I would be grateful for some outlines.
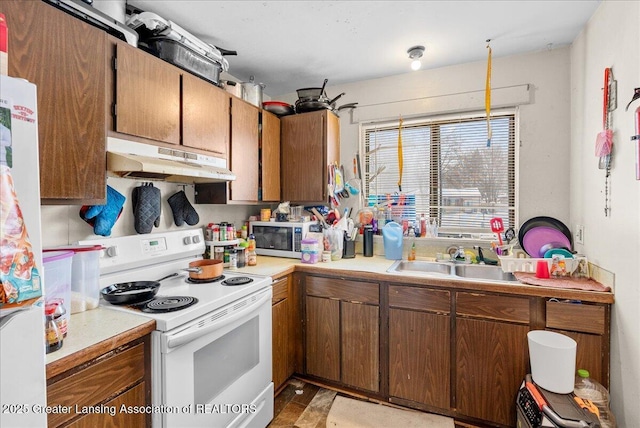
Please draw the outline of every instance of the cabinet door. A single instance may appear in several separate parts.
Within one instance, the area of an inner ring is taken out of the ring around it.
[[[229,93],[191,74],[185,73],[182,76],[182,91],[183,119],[182,123],[183,135],[183,145],[189,147],[213,152],[218,156],[226,158],[230,139],[230,101],[231,97]]]
[[[328,164],[339,161],[339,119],[332,113],[324,110],[316,112],[287,116],[281,119],[282,133],[282,199],[299,202],[324,202],[327,198],[327,168]]]
[[[340,302],[341,308],[341,324],[340,328],[342,344],[341,364],[342,362],[342,382],[346,385],[377,392],[379,387],[379,307],[370,305],[346,302]]]
[[[337,300],[307,296],[306,301],[306,368],[307,374],[335,381],[340,381],[340,302]]]
[[[444,409],[450,409],[450,316],[398,309],[390,309],[389,314],[389,395]]]
[[[258,151],[259,137],[258,133],[259,115],[259,109],[243,100],[232,99],[231,158],[231,169],[236,176],[236,180],[230,183],[230,200],[237,201],[258,201]]]
[[[180,144],[180,70],[145,52],[123,43],[118,43],[117,48],[116,91],[116,110],[115,131],[136,136],[173,144]]]
[[[519,388],[527,372],[528,353],[527,338],[528,326],[491,321],[457,318],[456,323],[456,407],[461,414],[509,426],[516,426],[515,399]]]
[[[262,111],[261,155],[261,175],[262,201],[280,201],[280,176],[281,172],[280,163],[280,143],[281,145],[280,134],[281,128],[280,123],[280,119],[276,116],[266,111]]]
[[[273,371],[272,375],[274,384],[275,391],[288,379],[289,375],[288,371],[289,365],[288,344],[289,346],[289,299],[287,298],[272,306],[272,321],[273,351]]]
[[[118,427],[142,427],[147,425],[146,417],[144,413],[137,413],[133,412],[129,413],[120,411],[122,405],[129,407],[129,406],[140,407],[147,405],[145,398],[145,381],[134,387],[111,400],[105,404],[106,408],[111,409],[115,409],[115,415],[113,416],[107,412],[88,414],[68,426],[72,428]]]
[[[0,7],[0,12],[5,14],[9,30],[9,75],[25,79],[37,85],[37,94],[39,141],[40,185],[42,203],[104,203],[106,195],[106,161],[105,148],[106,134],[105,87],[106,65],[106,33],[91,26],[41,1],[4,1]]]

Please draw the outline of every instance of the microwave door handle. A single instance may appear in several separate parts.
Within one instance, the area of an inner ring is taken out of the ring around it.
[[[197,327],[197,324],[193,327],[171,336],[167,337],[166,343],[167,348],[174,348],[194,340],[207,334],[214,330],[219,329],[241,318],[251,312],[257,307],[265,303],[266,301],[271,299],[271,293],[267,291],[263,292],[261,297],[253,303],[234,313],[227,317],[214,321],[203,327]]]

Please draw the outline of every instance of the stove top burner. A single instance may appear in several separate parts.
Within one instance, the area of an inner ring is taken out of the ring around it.
[[[185,279],[187,283],[198,284],[210,283],[220,281],[225,279],[225,275],[220,275],[220,276],[212,278],[204,279],[193,278],[189,277]]]
[[[243,285],[250,283],[254,280],[253,279],[248,277],[235,277],[222,281],[222,285],[230,286],[234,286]]]
[[[186,308],[195,304],[199,301],[197,298],[189,296],[171,296],[169,297],[157,297],[143,305],[141,308],[141,312],[152,313],[160,313],[177,311]]]

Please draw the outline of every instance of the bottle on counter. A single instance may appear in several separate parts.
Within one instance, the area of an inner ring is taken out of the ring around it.
[[[219,240],[222,241],[226,241],[227,239],[227,234],[226,236],[227,228],[227,223],[225,222],[221,222],[219,226],[220,231],[219,236]]]
[[[373,236],[374,234],[373,227],[369,225],[365,225],[363,233],[363,255],[366,257],[373,257]]]
[[[425,216],[424,213],[422,213],[420,219],[420,237],[426,237],[427,233],[427,221]]]
[[[240,238],[246,240],[248,236],[248,232],[246,224],[241,227],[240,234]]]
[[[416,251],[415,240],[412,244],[408,257],[409,262],[410,261],[414,261],[416,258]]]
[[[237,270],[238,266],[238,258],[237,251],[234,247],[229,250],[229,269],[232,270]]]
[[[46,354],[56,351],[62,347],[63,343],[63,336],[57,324],[54,319],[55,313],[59,303],[50,303],[45,305],[45,332]]]
[[[602,428],[616,428],[616,423],[615,418],[610,409],[610,397],[609,393],[605,387],[590,377],[588,370],[582,369],[578,369],[574,389],[574,394],[580,398],[590,400],[597,408],[599,413],[598,417]]]
[[[237,266],[238,268],[242,268],[246,266],[246,257],[248,246],[248,242],[244,241],[239,244],[237,250]]]
[[[250,266],[256,266],[257,264],[257,254],[255,250],[256,249],[256,245],[255,236],[252,234],[250,234],[248,240],[248,244],[246,257],[247,265]]]

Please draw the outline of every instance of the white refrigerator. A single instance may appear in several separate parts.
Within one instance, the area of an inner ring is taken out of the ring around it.
[[[41,228],[37,107],[36,86],[22,79],[0,76],[0,166],[2,170],[0,218],[0,243],[1,259],[0,270],[3,292],[0,308],[0,427],[46,427],[47,418],[41,407],[46,405],[45,350],[45,334],[42,298],[37,299],[34,289],[43,295],[44,284],[41,282],[22,294],[28,304],[20,306],[19,291],[25,291],[16,278],[17,287],[7,279],[8,275],[25,276],[26,269],[22,269],[16,274],[17,266],[26,266],[25,258],[29,258],[29,280],[43,274]],[[9,254],[20,246],[15,242],[26,242],[23,253],[30,255],[19,260]],[[18,228],[27,232],[29,238],[12,240]],[[15,192],[12,196],[7,194],[12,180]],[[12,294],[14,304],[9,303]]]

